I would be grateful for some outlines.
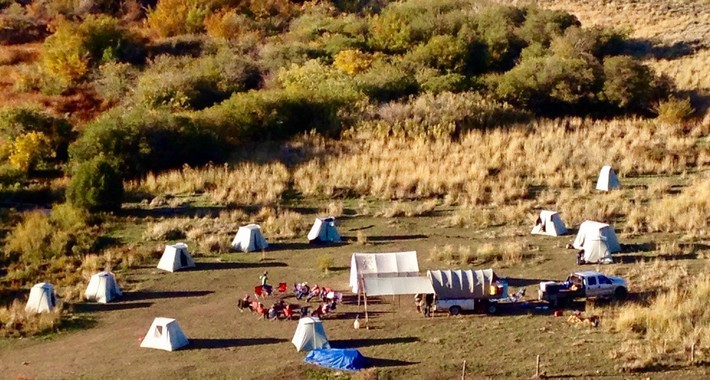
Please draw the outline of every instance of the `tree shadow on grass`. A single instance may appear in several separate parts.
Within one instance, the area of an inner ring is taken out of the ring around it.
[[[507,278],[506,278],[509,286],[514,287],[522,287],[539,284],[540,282],[549,281],[545,279],[535,279],[521,278],[509,277]]]
[[[212,291],[202,290],[204,291],[156,291],[152,292],[148,291],[142,291],[127,293],[120,299],[123,301],[132,301],[153,299],[172,298],[199,297],[215,293]]]
[[[216,339],[199,338],[195,339],[189,339],[189,345],[185,347],[185,350],[212,349],[220,349],[236,347],[254,346],[283,343],[288,341],[286,339],[272,338],[243,338],[239,339],[235,338],[221,339]]]
[[[367,357],[367,363],[368,363],[367,367],[392,367],[407,366],[417,364],[420,362],[412,362],[400,360],[391,359],[377,358]]]
[[[74,311],[78,312],[89,313],[110,311],[125,310],[144,308],[152,306],[154,302],[134,302],[130,303],[109,303],[105,304],[95,303],[83,303],[74,305]]]
[[[289,266],[283,262],[279,262],[265,261],[263,262],[252,263],[236,262],[211,262],[207,263],[203,262],[198,262],[193,270],[198,271],[221,270],[233,269],[256,268],[283,267]]]
[[[396,337],[394,338],[364,339],[336,340],[331,340],[330,344],[332,348],[357,348],[373,346],[393,344],[404,344],[418,342],[420,338],[414,337]]]

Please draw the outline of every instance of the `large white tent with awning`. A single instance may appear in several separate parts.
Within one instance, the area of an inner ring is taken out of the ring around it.
[[[416,251],[410,251],[408,252],[376,253],[353,253],[351,260],[350,287],[354,293],[360,293],[363,280],[367,278],[419,277],[419,269]]]

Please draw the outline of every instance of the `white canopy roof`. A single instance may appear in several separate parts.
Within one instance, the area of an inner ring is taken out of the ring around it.
[[[358,292],[360,279],[368,278],[405,277],[414,277],[419,275],[419,269],[416,251],[410,251],[408,252],[378,253],[356,253],[352,255],[351,264],[350,286],[353,292]]]

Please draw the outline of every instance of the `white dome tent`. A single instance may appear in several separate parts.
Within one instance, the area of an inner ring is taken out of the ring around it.
[[[619,188],[621,185],[617,176],[613,169],[609,166],[603,166],[601,170],[597,181],[596,188],[598,190],[605,191],[609,191],[613,189]]]
[[[25,309],[26,312],[31,313],[40,313],[51,312],[56,306],[56,297],[53,286],[48,283],[38,283],[31,288],[28,300]]]
[[[100,303],[106,303],[122,295],[122,293],[115,279],[115,276],[110,272],[102,272],[92,275],[85,292],[85,299],[88,301],[92,301]]]
[[[233,240],[231,246],[235,251],[249,252],[267,249],[268,244],[262,233],[259,225],[254,224],[250,224],[245,226],[240,227]]]
[[[557,212],[546,210],[542,210],[537,218],[536,223],[531,232],[531,234],[537,234],[553,236],[558,236],[566,234],[567,232],[566,226]]]
[[[159,317],[155,318],[146,335],[142,341],[139,347],[158,349],[168,351],[174,351],[190,343],[176,319]]]
[[[336,219],[332,216],[325,218],[316,218],[312,227],[307,236],[310,243],[322,243],[339,242],[341,241],[341,237],[336,227],[335,220]]]
[[[614,230],[609,224],[602,223],[594,221],[586,221],[581,224],[578,233],[572,245],[576,249],[584,251],[583,259],[585,263],[612,263],[612,253],[620,252],[621,248]]]
[[[170,272],[174,272],[178,270],[189,268],[194,268],[196,265],[188,250],[188,246],[183,243],[178,243],[174,245],[166,245],[164,252],[156,268]]]
[[[315,349],[330,348],[330,346],[323,327],[322,322],[319,318],[305,317],[300,319],[292,341],[298,351],[309,351]]]

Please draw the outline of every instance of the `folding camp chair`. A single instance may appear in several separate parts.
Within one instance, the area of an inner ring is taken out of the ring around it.
[[[254,293],[257,298],[265,296],[264,295],[264,291],[262,286],[261,285],[259,286],[255,286],[254,291]]]
[[[278,287],[277,290],[279,293],[283,293],[282,294],[287,292],[287,283],[285,282],[281,282]]]
[[[287,305],[283,310],[284,317],[289,320],[292,319],[294,311],[291,305]]]

